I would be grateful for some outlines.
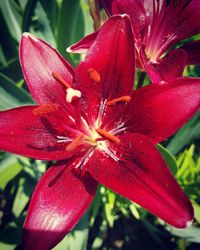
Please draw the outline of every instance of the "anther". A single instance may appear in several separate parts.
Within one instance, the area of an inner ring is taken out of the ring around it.
[[[74,150],[79,146],[80,142],[84,135],[82,134],[81,134],[75,138],[75,140],[70,143],[66,146],[65,151],[70,152]]]
[[[114,99],[106,102],[107,107],[108,106],[112,106],[119,102],[130,102],[131,98],[131,96],[127,96],[129,95],[125,96],[124,96],[117,98]]]
[[[99,73],[94,69],[93,68],[89,68],[87,71],[88,76],[90,79],[91,80],[95,81],[96,82],[100,82],[101,81],[101,77]]]
[[[52,103],[52,104],[43,105],[36,108],[32,111],[35,116],[39,116],[47,114],[58,110],[60,106],[57,104]]]
[[[53,76],[55,80],[59,81],[59,83],[61,83],[66,89],[71,87],[71,85],[59,74],[61,73],[56,72],[52,72],[52,76]]]
[[[78,90],[72,88],[68,88],[66,91],[66,101],[69,103],[71,103],[74,99],[82,97],[81,96],[81,92]]]
[[[96,132],[103,137],[112,141],[117,144],[119,144],[121,142],[119,138],[116,136],[115,136],[108,132],[99,128],[95,130],[97,131]]]

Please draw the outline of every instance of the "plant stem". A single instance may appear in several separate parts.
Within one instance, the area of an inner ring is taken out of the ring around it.
[[[144,81],[146,77],[146,72],[142,71],[141,73],[140,71],[140,74],[137,85],[137,89],[141,88],[143,85]]]

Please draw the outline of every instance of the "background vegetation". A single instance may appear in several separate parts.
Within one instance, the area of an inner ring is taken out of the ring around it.
[[[178,230],[174,229],[155,217],[139,206],[113,193],[104,187],[100,187],[90,208],[76,227],[55,249],[60,250],[105,249],[128,249],[145,250],[152,249],[167,250],[171,249],[186,250],[200,250],[200,153],[200,143],[199,139],[200,133],[199,113],[172,137],[157,147],[164,157],[178,181],[192,202],[195,210],[195,224],[186,230]],[[47,41],[54,46],[75,66],[81,59],[79,55],[70,55],[65,52],[66,48],[87,34],[93,31],[93,22],[90,15],[88,2],[83,0],[0,0],[0,111],[22,105],[33,103],[23,78],[19,63],[18,52],[19,41],[23,32],[30,32]],[[7,250],[17,249],[20,243],[23,222],[26,214],[30,196],[38,180],[50,164],[45,162],[12,155],[0,151],[0,250]],[[200,66],[187,68],[184,75],[195,76],[200,76]],[[137,82],[142,74],[137,72]],[[147,76],[143,84],[149,84]]]

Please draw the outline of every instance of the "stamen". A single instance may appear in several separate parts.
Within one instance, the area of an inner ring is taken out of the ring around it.
[[[74,98],[80,98],[81,96],[81,92],[78,90],[74,89],[70,87],[70,88],[67,89],[66,94],[66,100],[69,104],[70,103],[72,102]]]
[[[71,87],[71,85],[59,74],[61,73],[56,72],[52,72],[52,75],[54,78],[55,79],[58,81],[59,81],[59,83],[61,83],[66,89]]]
[[[112,99],[114,100],[107,101],[106,105],[108,106],[112,106],[116,104],[118,102],[129,102],[131,100],[131,96],[126,95],[128,96],[123,96],[118,98]]]
[[[116,136],[115,136],[108,132],[99,128],[95,130],[97,131],[96,132],[100,134],[101,136],[105,137],[105,138],[110,140],[117,144],[119,144],[121,142],[119,138]]]
[[[89,68],[87,71],[88,76],[90,79],[91,80],[98,82],[102,81],[101,80],[101,77],[99,73],[94,69],[93,68]]]
[[[105,147],[103,149],[106,154],[107,154],[116,161],[117,161],[121,160],[116,156],[114,152],[112,152],[109,148]]]
[[[32,111],[35,116],[39,116],[53,112],[58,110],[60,106],[57,104],[52,103],[52,104],[43,105],[36,108]]]
[[[80,134],[80,135],[76,137],[74,141],[70,143],[66,146],[65,151],[70,152],[74,150],[79,146],[80,142],[84,135],[82,134]]]

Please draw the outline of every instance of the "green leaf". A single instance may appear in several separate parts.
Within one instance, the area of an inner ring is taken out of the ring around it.
[[[20,12],[19,6],[17,4],[14,0],[1,0],[0,3],[0,8],[4,18],[6,22],[11,35],[18,43],[20,39],[22,34],[21,28],[22,20],[22,16]]]
[[[26,8],[27,2],[30,0],[18,0],[18,1],[20,5],[23,10]]]
[[[36,6],[38,0],[31,0],[27,1],[27,2],[25,6],[25,9],[23,15],[22,30],[22,32],[26,32],[28,31],[31,24],[31,20]]]
[[[17,226],[13,224],[15,223],[11,223],[5,230],[1,231],[0,232],[0,242],[11,244],[19,244],[21,240],[21,234],[20,230],[16,227]],[[3,247],[2,250],[4,249]]]
[[[6,76],[4,74],[0,73],[0,101],[1,99],[0,106],[0,110],[2,110],[7,109],[26,104],[33,104],[33,101],[30,95],[25,91],[21,88],[18,88],[12,80]]]
[[[12,155],[8,155],[7,157],[0,162],[0,188],[3,189],[4,189],[8,182],[16,176],[22,169],[22,167],[18,160],[16,156]]]
[[[200,160],[199,162],[200,156],[196,161],[195,158],[195,146],[193,143],[191,146],[178,156],[177,161],[178,167],[178,171],[176,175],[177,178],[184,184],[184,188],[185,188],[193,184],[195,185],[198,181],[199,183],[200,169]]]
[[[0,45],[0,65],[1,65],[5,66],[7,63],[6,57],[3,50],[1,43]]]
[[[194,227],[195,226],[191,226],[185,229],[179,229],[168,227],[167,229],[174,235],[185,239],[190,242],[200,243],[200,228]]]
[[[22,212],[27,204],[29,200],[29,196],[25,193],[26,182],[24,178],[21,178],[18,183],[18,187],[17,192],[15,196],[15,197],[12,209],[13,214],[17,217],[19,217]]]
[[[58,6],[57,1],[53,0],[47,0],[49,1],[43,0],[39,0],[45,11],[48,19],[50,23],[51,28],[55,35],[55,33],[56,29],[58,20]]]
[[[166,163],[169,167],[171,171],[173,174],[174,175],[176,174],[178,167],[174,156],[165,148],[160,144],[157,144],[157,148],[162,155]]]
[[[160,247],[160,249],[167,250],[168,250],[168,248],[163,241],[159,234],[160,231],[159,231],[157,227],[156,227],[147,220],[143,219],[145,220],[142,220],[142,224],[143,224],[146,230],[147,230],[154,240]]]
[[[80,12],[80,0],[63,0],[62,2],[59,19],[57,32],[57,39],[58,49],[61,53],[62,55],[66,57],[66,48],[74,42],[75,33]],[[81,25],[80,23],[77,25]]]
[[[200,137],[200,112],[198,112],[195,116],[186,123],[175,135],[167,146],[167,149],[174,154],[176,154],[181,151],[184,147],[188,145],[195,139]]]
[[[132,214],[135,218],[139,220],[140,219],[140,215],[136,206],[133,202],[129,207],[130,210]]]
[[[16,57],[11,59],[12,60],[9,60],[5,66],[0,68],[0,73],[4,74],[6,76],[11,79],[15,82],[17,82],[23,78],[22,72],[21,69],[19,62],[18,55]]]
[[[18,53],[16,41],[14,39],[11,35],[8,28],[7,24],[2,14],[1,7],[0,9],[0,30],[1,38],[0,40],[1,48],[5,58],[6,58],[6,61],[8,61],[13,58],[19,55],[18,54]],[[3,65],[4,67],[4,64]]]
[[[93,226],[97,215],[99,211],[101,204],[101,199],[100,190],[101,186],[99,184],[98,189],[92,202],[91,207],[91,213],[90,226]]]
[[[89,230],[89,211],[87,211],[81,219],[77,225],[72,232],[67,235],[53,250],[85,250],[87,249],[87,245]]]
[[[200,205],[193,201],[192,203],[194,210],[195,218],[198,223],[200,223]]]
[[[93,20],[90,14],[89,6],[87,2],[85,0],[81,0],[81,5],[84,21],[84,31],[85,29],[84,35],[90,34],[90,33],[94,32]]]
[[[52,30],[50,25],[50,21],[49,21],[46,13],[45,10],[39,1],[38,1],[34,12],[35,16],[34,16],[32,24],[29,29],[31,33],[37,36],[51,44],[52,46],[56,47],[56,43],[53,31]]]
[[[1,242],[0,243],[0,249],[5,250],[14,250],[15,249],[15,245],[11,244],[5,244]]]

